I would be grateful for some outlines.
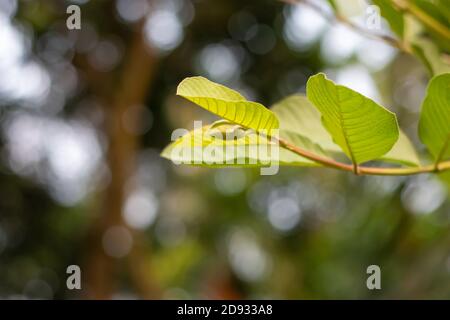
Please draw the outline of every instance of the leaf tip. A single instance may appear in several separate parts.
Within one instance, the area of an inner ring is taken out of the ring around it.
[[[186,94],[185,90],[191,85],[195,83],[195,82],[204,81],[210,82],[211,81],[206,78],[201,76],[190,76],[192,77],[187,77],[185,78],[178,84],[176,92],[176,95],[181,96],[185,96]]]

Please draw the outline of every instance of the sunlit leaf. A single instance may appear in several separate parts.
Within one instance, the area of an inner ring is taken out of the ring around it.
[[[279,147],[277,141],[260,134],[255,131],[250,129],[246,130],[238,126],[220,121],[214,124],[190,131],[190,132],[173,142],[162,151],[162,156],[178,164],[184,164],[217,167],[230,167],[234,166],[243,167],[257,167],[266,166],[272,164],[298,166],[318,166],[318,164],[300,156],[288,150]],[[308,139],[294,133],[283,131],[283,136],[291,142],[303,148],[311,151],[324,157],[325,155],[321,148],[313,143]]]
[[[346,87],[334,83],[326,78],[324,74],[319,74],[310,78],[307,84],[307,95],[309,100],[315,105],[322,115],[322,121],[325,127],[332,137],[334,142],[340,146],[344,152],[353,162],[358,164],[379,158],[389,152],[397,141],[399,136],[399,130],[395,114],[389,111],[368,98]]]
[[[331,136],[322,124],[320,113],[304,95],[292,95],[275,104],[271,109],[278,117],[280,122],[280,129],[284,129],[297,133],[302,136],[307,137],[316,144],[321,146],[327,153],[336,154],[342,153],[341,148],[333,142]],[[386,154],[377,160],[381,160],[413,166],[416,166],[420,164],[417,154],[412,144],[406,135],[400,130],[399,139],[391,150]]]
[[[287,130],[309,138],[312,141],[319,145],[325,150],[332,152],[341,152],[340,147],[333,142],[330,135],[321,123],[321,117],[320,113],[305,96],[299,95],[292,95],[275,104],[271,109],[277,116],[280,122],[280,129]]]
[[[244,127],[254,129],[258,131],[263,130],[269,131],[273,129],[277,129],[279,125],[278,120],[275,115],[261,104],[247,100],[239,93],[222,85],[213,82],[203,77],[191,77],[183,80],[179,85],[177,90],[177,94],[189,100],[207,110],[225,119]]]
[[[426,96],[423,102],[419,126],[419,135],[422,141],[427,147],[430,152],[433,156],[436,162],[449,158],[450,158],[450,73],[435,76],[429,83]]]

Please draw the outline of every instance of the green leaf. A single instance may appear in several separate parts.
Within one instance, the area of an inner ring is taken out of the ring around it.
[[[397,141],[399,136],[399,130],[395,114],[389,111],[368,98],[346,87],[334,83],[326,78],[324,74],[318,74],[309,79],[307,85],[307,95],[309,99],[316,107],[322,115],[322,121],[325,127],[332,137],[334,142],[339,145],[347,156],[351,159],[353,163],[358,164],[379,158],[389,152]]]
[[[399,11],[395,8],[390,0],[372,0],[372,2],[380,8],[381,15],[387,20],[393,32],[403,39],[404,33],[405,25],[403,13]]]
[[[320,113],[304,95],[292,95],[275,104],[271,109],[276,114],[279,119],[281,132],[287,130],[308,138],[314,143],[322,147],[325,152],[333,154],[342,154],[341,148],[333,142],[331,136],[322,124]],[[394,146],[388,153],[377,160],[383,160],[389,162],[398,163],[411,166],[418,166],[420,162],[416,152],[412,144],[406,135],[401,130],[399,138]]]
[[[386,154],[382,156],[379,160],[383,160],[389,162],[398,163],[403,164],[409,166],[419,166],[420,162],[419,158],[413,145],[409,139],[401,129],[399,133],[399,138],[391,150]]]
[[[425,144],[437,163],[450,157],[450,73],[435,76],[430,82],[427,89],[427,93],[422,105],[421,115],[419,125],[419,135],[423,143]]]
[[[207,110],[227,120],[247,128],[251,128],[258,131],[263,130],[269,131],[273,129],[277,129],[279,126],[278,120],[275,115],[261,104],[246,100],[241,94],[222,85],[212,82],[204,77],[191,77],[183,80],[179,85],[177,89],[177,94],[189,100]]]
[[[286,149],[280,148],[275,142],[251,129],[247,130],[227,122],[219,121],[217,123],[193,130],[175,141],[165,148],[161,154],[162,156],[179,164],[184,164],[214,167],[260,167],[274,164],[294,166],[319,166],[319,164],[302,157]],[[323,150],[308,139],[287,131],[283,132],[284,137],[299,146],[320,155],[325,156]]]
[[[341,152],[340,147],[333,142],[330,135],[321,123],[321,117],[320,113],[305,96],[299,95],[292,95],[275,104],[271,109],[277,116],[280,122],[280,129],[296,133],[302,136],[307,137],[312,141],[320,146],[328,152],[337,153]]]

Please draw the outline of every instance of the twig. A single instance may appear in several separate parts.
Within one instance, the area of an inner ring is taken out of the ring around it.
[[[442,161],[438,166],[432,165],[413,167],[387,168],[381,167],[370,167],[358,166],[357,174],[362,175],[372,175],[395,176],[415,175],[415,174],[439,172],[450,170],[450,161]],[[297,154],[303,157],[328,167],[350,172],[356,171],[354,165],[342,163],[330,158],[323,157],[315,154],[309,151],[292,144],[286,140],[280,138],[270,137],[278,142],[280,146]]]
[[[281,1],[290,4],[294,5],[299,4],[303,4],[307,6],[317,12],[321,15],[327,20],[336,23],[340,23],[350,28],[356,32],[364,36],[387,43],[389,45],[402,51],[408,53],[412,53],[411,49],[402,42],[395,38],[391,37],[387,35],[377,34],[371,32],[365,29],[354,23],[336,11],[334,15],[330,15],[324,11],[321,7],[307,0],[279,0]]]
[[[356,163],[350,164],[341,163],[333,159],[320,156],[292,144],[284,139],[271,137],[278,141],[279,145],[303,157],[328,167],[363,175],[386,175],[390,176],[407,175],[412,175],[416,174],[438,172],[450,170],[450,161],[442,161],[441,157],[438,158],[435,164],[426,166],[402,168],[362,167],[357,165]],[[279,0],[292,5],[301,3],[309,7],[323,16],[329,21],[338,22],[349,27],[353,30],[361,34],[386,43],[404,52],[411,53],[410,48],[400,41],[387,35],[374,34],[352,22],[342,15],[337,12],[331,16],[320,7],[308,0]],[[443,26],[438,22],[415,6],[405,0],[391,0],[397,9],[407,11],[415,16],[419,20],[433,30],[450,40],[450,30]]]
[[[448,41],[450,41],[450,29],[437,20],[433,17],[429,15],[411,2],[407,0],[392,0],[392,4],[399,10],[407,12],[413,16],[423,24],[434,31],[435,33],[440,35]]]

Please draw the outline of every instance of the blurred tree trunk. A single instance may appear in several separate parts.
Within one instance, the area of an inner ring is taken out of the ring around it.
[[[137,108],[143,108],[151,82],[156,69],[157,60],[150,48],[146,46],[142,32],[142,25],[138,25],[138,31],[133,34],[116,86],[108,92],[108,96],[100,98],[108,105],[104,106],[106,125],[106,133],[109,145],[107,156],[107,162],[110,172],[110,182],[105,191],[100,210],[100,215],[95,221],[88,239],[87,257],[84,276],[86,293],[89,298],[98,299],[109,299],[116,292],[119,276],[118,272],[120,267],[127,267],[126,259],[132,263],[128,263],[131,279],[142,298],[152,298],[157,297],[157,290],[149,279],[148,272],[141,261],[143,257],[141,252],[142,246],[139,242],[140,236],[136,231],[129,230],[122,219],[122,211],[127,195],[126,185],[134,173],[139,144],[137,136],[127,131],[124,126],[124,116],[131,107],[135,113]],[[102,242],[104,233],[112,226],[119,226],[127,228],[133,236],[133,247],[130,253],[131,258],[126,257],[121,259],[110,257],[105,253]],[[134,117],[133,121],[139,121],[138,117]],[[105,77],[113,76],[110,74]]]

